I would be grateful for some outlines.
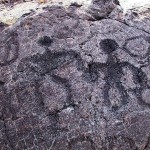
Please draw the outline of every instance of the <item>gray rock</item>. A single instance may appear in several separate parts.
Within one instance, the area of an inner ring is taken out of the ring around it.
[[[92,2],[88,9],[88,12],[94,17],[99,20],[104,18],[108,16],[113,10],[118,4],[119,6],[119,1],[117,0],[92,0]]]
[[[23,150],[27,149],[36,150],[70,150],[110,150],[114,149],[125,150],[150,150],[150,104],[149,100],[150,80],[150,65],[149,61],[150,47],[150,34],[145,31],[111,18],[107,18],[97,21],[88,20],[82,18],[76,13],[59,6],[52,6],[44,9],[42,13],[32,14],[26,17],[22,18],[13,26],[1,31],[0,46],[0,149],[9,150]],[[105,12],[103,17],[107,16]]]
[[[8,25],[2,22],[0,22],[0,32],[6,28],[7,26],[8,28]]]

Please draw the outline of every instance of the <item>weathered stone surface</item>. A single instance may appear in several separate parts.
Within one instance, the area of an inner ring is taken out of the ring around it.
[[[34,150],[110,150],[114,149],[125,150],[150,150],[150,100],[149,96],[150,86],[150,65],[149,61],[150,45],[150,34],[145,31],[113,19],[104,18],[98,21],[86,20],[74,12],[59,6],[52,6],[44,9],[42,13],[36,14],[32,14],[19,20],[14,26],[1,30],[0,47],[0,144],[0,149],[7,150],[23,150],[27,149]]]
[[[118,4],[119,6],[119,1],[117,0],[92,0],[92,2],[88,9],[88,10],[92,16],[96,18],[97,20],[107,17]]]
[[[4,27],[8,27],[8,25],[4,24],[6,23],[0,22],[0,32],[6,28]]]

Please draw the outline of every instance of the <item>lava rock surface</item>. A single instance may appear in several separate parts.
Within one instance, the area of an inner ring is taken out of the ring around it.
[[[44,9],[42,13],[36,14],[32,14],[20,19],[16,24],[1,31],[0,46],[0,149],[5,150],[102,150],[112,150],[116,149],[123,150],[150,150],[150,64],[149,60],[150,48],[150,33],[141,29],[116,20],[107,18],[95,20],[84,19],[76,13],[59,6],[51,6]]]

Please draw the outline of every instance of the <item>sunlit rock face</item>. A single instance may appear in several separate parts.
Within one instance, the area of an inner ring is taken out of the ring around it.
[[[123,20],[118,20],[110,17],[114,11],[119,7],[116,2],[109,1],[94,1],[90,4],[89,11],[82,11],[79,5],[74,4],[67,9],[60,6],[53,6],[44,8],[42,12],[30,14],[19,19],[16,24],[11,27],[0,26],[0,31],[1,35],[0,42],[0,149],[7,150],[24,150],[28,149],[35,150],[101,150],[150,150],[150,102],[149,98],[150,84],[150,64],[149,60],[150,50],[150,34],[148,30],[135,25],[131,26]],[[97,10],[95,6],[100,4],[104,9]],[[106,9],[108,5],[111,6]]]
[[[120,4],[124,9],[126,11],[129,9],[137,8],[138,7],[142,7],[148,5],[150,5],[150,1],[148,0],[141,0],[143,1],[139,0],[131,0],[133,1],[129,0],[119,0]]]

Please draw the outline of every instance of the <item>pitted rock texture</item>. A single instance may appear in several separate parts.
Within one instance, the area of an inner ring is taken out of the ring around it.
[[[0,48],[0,145],[0,149],[5,150],[103,150],[150,150],[150,145],[150,69],[149,55],[150,53],[150,34],[141,30],[112,19],[104,19],[97,21],[91,21],[83,19],[74,12],[70,11],[58,6],[44,8],[43,13],[32,15],[19,20],[13,27],[6,28],[1,31]]]
[[[88,10],[91,14],[91,15],[97,19],[97,20],[100,19],[107,17],[112,11],[116,6],[117,5],[119,5],[119,1],[117,0],[92,0],[91,5],[90,5]]]

